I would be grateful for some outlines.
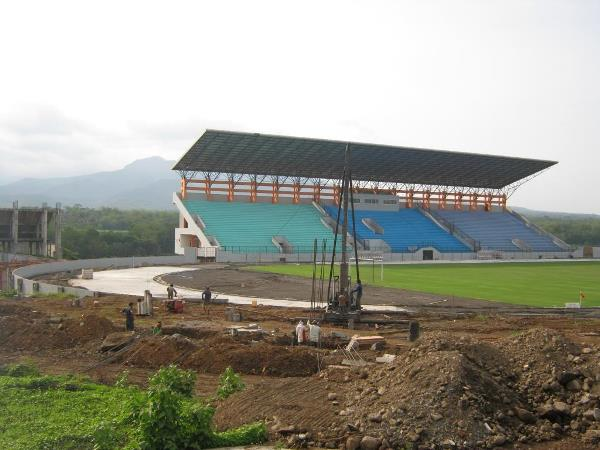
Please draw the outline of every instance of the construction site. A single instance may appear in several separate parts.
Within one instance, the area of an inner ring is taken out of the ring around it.
[[[555,162],[237,133],[208,131],[174,167],[182,174],[181,191],[172,197],[180,212],[180,226],[174,230],[177,256],[61,261],[17,268],[12,273],[16,299],[0,300],[0,364],[30,361],[47,374],[81,374],[112,386],[126,369],[131,382],[144,387],[155,370],[173,364],[198,374],[195,393],[201,397],[213,393],[225,368],[240,373],[247,388],[217,402],[214,423],[220,431],[259,421],[267,425],[269,443],[279,448],[336,448],[348,450],[517,448],[522,449],[592,449],[600,446],[600,311],[579,301],[554,308],[532,306],[423,291],[370,285],[365,276],[365,262],[374,285],[376,266],[395,261],[465,260],[572,257],[568,245],[509,211],[506,198],[527,179]],[[311,278],[267,273],[247,265],[260,262],[309,263]],[[246,154],[248,158],[222,158],[229,147]],[[284,157],[274,158],[273,149],[284,149]],[[42,232],[42,255],[49,248]],[[193,178],[203,170],[204,180]]]
[[[413,308],[409,313],[365,313],[366,323],[355,323],[354,329],[322,321],[319,341],[299,344],[295,332],[298,322],[318,319],[311,308],[284,308],[259,305],[234,305],[215,301],[207,307],[189,298],[180,312],[172,312],[165,308],[166,301],[155,297],[148,315],[135,316],[135,332],[126,332],[121,309],[137,297],[119,295],[104,295],[81,300],[42,298],[0,301],[0,347],[2,363],[30,360],[48,373],[79,373],[110,385],[125,368],[134,382],[143,386],[151,372],[172,362],[199,373],[196,389],[199,396],[214,390],[220,373],[229,366],[242,375],[247,388],[219,404],[215,418],[218,427],[227,428],[255,420],[266,420],[271,442],[283,442],[286,447],[357,448],[482,448],[587,449],[597,448],[600,431],[600,318],[586,317],[586,313],[521,315],[517,310],[490,312],[493,305],[474,307],[469,311],[444,307]],[[408,323],[419,323],[418,337],[410,334]],[[151,328],[162,321],[162,335],[152,335]]]

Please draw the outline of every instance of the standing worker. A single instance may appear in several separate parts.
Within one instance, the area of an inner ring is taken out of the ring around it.
[[[363,289],[362,284],[360,279],[357,279],[357,282],[355,286],[352,290],[351,292],[352,298],[352,307],[355,309],[361,309],[361,304],[360,302],[362,297]]]
[[[302,345],[305,341],[305,336],[306,328],[302,320],[301,319],[296,327],[296,333],[298,345]]]
[[[210,287],[206,287],[202,294],[202,299],[203,309],[207,314],[208,316],[209,312],[209,308],[208,307],[210,303],[212,297],[212,293],[210,289]]]
[[[313,323],[308,322],[309,330],[309,339],[310,345],[314,345],[316,347],[320,347],[320,338],[321,330],[317,322],[313,321]]]
[[[174,298],[174,295],[177,295],[177,292],[173,286],[173,284],[171,284],[167,287],[167,291],[168,299],[171,300]]]
[[[125,315],[126,321],[126,330],[129,331],[134,331],[134,318],[133,305],[134,305],[131,301],[126,309],[125,307],[121,312]]]

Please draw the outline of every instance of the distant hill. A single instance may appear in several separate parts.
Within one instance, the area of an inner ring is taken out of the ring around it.
[[[149,209],[164,210],[172,208],[171,201],[172,192],[179,190],[179,178],[177,173],[170,169],[175,163],[157,156],[134,161],[123,168],[115,171],[98,172],[93,174],[69,177],[38,179],[24,179],[0,186],[0,206],[10,206],[15,199],[23,206],[38,206],[45,202],[52,206],[58,201],[67,207],[76,204],[95,208],[105,206],[126,209]]]
[[[512,209],[521,214],[527,217],[537,218],[544,217],[556,219],[560,218],[575,219],[600,219],[600,215],[596,214],[571,213],[561,212],[541,211],[520,207],[515,207],[511,206],[511,210]]]

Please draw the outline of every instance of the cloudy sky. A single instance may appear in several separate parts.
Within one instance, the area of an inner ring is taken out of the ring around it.
[[[154,155],[177,160],[207,127],[349,140],[558,160],[559,164],[523,187],[513,196],[511,204],[538,209],[600,213],[600,0],[399,1],[170,1],[35,2],[21,1],[0,3],[0,184],[22,177],[66,176],[115,169],[136,159]]]

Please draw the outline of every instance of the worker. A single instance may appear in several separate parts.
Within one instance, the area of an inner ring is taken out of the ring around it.
[[[152,329],[152,334],[155,335],[161,335],[162,333],[162,325],[161,321],[158,321]]]
[[[302,345],[305,341],[306,333],[306,328],[302,320],[301,319],[296,327],[296,333],[298,345]]]
[[[167,288],[168,299],[172,300],[174,297],[174,295],[177,295],[177,292],[173,286],[173,284],[170,284]]]
[[[208,315],[209,313],[209,309],[208,307],[210,303],[212,297],[212,293],[210,289],[210,287],[206,287],[202,294],[202,302],[204,313],[205,311]]]
[[[321,346],[320,345],[320,336],[321,330],[317,322],[313,321],[313,323],[308,322],[309,330],[309,339],[310,345],[317,347]]]
[[[346,312],[348,307],[348,296],[345,292],[341,292],[338,297],[338,301],[339,307],[342,312]]]
[[[124,316],[125,314],[126,322],[126,330],[129,331],[134,331],[134,316],[133,307],[134,303],[130,302],[127,308],[125,308],[121,311]]]
[[[352,303],[352,307],[355,309],[361,309],[361,301],[363,290],[362,284],[360,279],[357,279],[356,285],[354,287],[351,292]]]

